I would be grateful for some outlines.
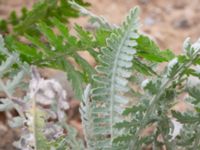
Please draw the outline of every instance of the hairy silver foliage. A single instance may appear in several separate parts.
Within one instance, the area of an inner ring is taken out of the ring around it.
[[[18,104],[23,105],[23,102],[21,102],[20,98],[15,97],[14,94],[17,88],[19,88],[21,83],[24,76],[27,71],[27,70],[24,69],[28,67],[25,65],[24,64],[24,68],[20,68],[19,71],[14,73],[9,79],[5,79],[6,77],[8,78],[8,74],[9,74],[13,65],[19,62],[19,57],[17,53],[10,53],[6,47],[5,46],[3,37],[0,34],[0,54],[6,56],[6,60],[5,61],[1,61],[0,70],[0,92],[4,94],[4,97],[0,98],[0,111],[4,112],[5,111],[9,119],[8,123],[11,127],[15,127],[15,128],[20,126],[23,124],[22,120],[24,119],[20,117],[13,117],[9,110],[11,110],[15,108],[21,116],[23,116],[23,112],[20,108]]]
[[[91,94],[91,86],[89,83],[86,88],[83,95],[82,102],[80,106],[80,111],[79,109],[81,116],[81,117],[85,139],[87,142],[88,147],[95,147],[95,143],[92,138],[94,137],[93,130],[94,130],[92,120],[89,118],[92,118],[92,114],[90,94]]]
[[[129,91],[128,84],[128,79],[131,75],[130,67],[132,67],[132,63],[133,57],[136,52],[133,47],[137,45],[136,40],[139,36],[137,32],[138,24],[138,17],[139,9],[136,7],[130,11],[130,13],[126,20],[120,28],[114,31],[111,35],[107,40],[107,47],[101,49],[101,55],[99,55],[99,59],[101,64],[96,67],[98,74],[94,75],[93,79],[95,83],[92,85],[91,92],[86,87],[85,95],[83,98],[83,102],[82,106],[81,111],[83,122],[83,126],[85,127],[85,131],[90,131],[90,136],[86,136],[88,143],[88,149],[110,149],[115,146],[113,146],[112,142],[115,137],[121,133],[114,128],[115,123],[120,122],[122,118],[122,113],[124,109],[128,102],[128,99],[123,96]],[[90,108],[86,105],[89,104]],[[90,117],[88,121],[89,115]]]
[[[42,149],[42,148],[47,149],[52,146],[42,145],[42,143],[49,143],[47,140],[51,141],[59,138],[64,135],[64,129],[62,125],[65,123],[66,119],[64,111],[68,109],[69,105],[66,98],[66,92],[58,82],[52,79],[46,80],[40,77],[39,73],[35,67],[32,67],[31,74],[32,78],[29,85],[29,91],[27,94],[28,101],[25,103],[25,107],[23,109],[26,116],[24,122],[27,126],[23,127],[23,133],[21,137],[20,141],[15,143],[15,146],[21,149],[33,150]],[[58,119],[59,123],[52,122],[48,121],[50,119]]]
[[[45,79],[41,78],[36,68],[34,67],[32,67],[32,78],[30,82],[29,87],[30,90],[29,95],[30,99],[35,99],[36,102],[41,105],[46,106],[51,106],[56,107],[54,108],[58,110],[57,111],[55,115],[54,112],[51,112],[52,117],[53,116],[57,116],[59,120],[60,121],[62,122],[64,118],[65,114],[63,110],[67,110],[69,107],[69,105],[66,98],[67,98],[67,94],[66,92],[60,84],[59,82],[53,79],[43,80]],[[57,118],[52,118],[55,119]]]

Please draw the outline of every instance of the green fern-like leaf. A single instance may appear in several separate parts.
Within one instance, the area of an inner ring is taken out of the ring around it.
[[[45,39],[44,41],[40,41],[37,36],[26,35],[27,38],[32,44],[29,46],[20,42],[12,41],[12,48],[18,51],[21,55],[21,59],[22,59],[31,64],[43,66],[50,67],[62,70],[66,72],[69,80],[70,80],[74,89],[75,94],[76,98],[81,99],[83,84],[91,81],[92,76],[95,72],[94,68],[77,52],[87,50],[92,56],[97,57],[97,52],[93,48],[97,47],[96,41],[94,41],[93,35],[85,30],[81,27],[77,25],[75,28],[79,36],[77,37],[70,35],[68,28],[62,22],[55,18],[54,17],[51,21],[54,27],[58,29],[59,33],[56,33],[47,23],[43,22],[38,23],[38,29],[44,37]],[[72,57],[80,68],[77,68],[77,66],[69,62]]]
[[[68,19],[72,17],[73,18],[75,18],[79,16],[78,12],[70,6],[69,1],[70,0],[42,0],[44,1],[39,1],[35,3],[30,11],[25,7],[21,9],[21,15],[17,15],[15,11],[11,12],[9,17],[5,20],[0,20],[0,27],[2,34],[6,34],[10,32],[14,33],[14,35],[18,36],[26,34],[33,35],[39,35],[39,33],[36,27],[36,24],[41,21],[48,23],[48,25],[51,25],[50,20],[52,16],[56,16],[60,21],[64,22],[68,22]],[[89,6],[90,4],[81,0],[75,0],[76,2],[82,6]],[[8,26],[9,25],[14,30],[10,31],[9,32]]]
[[[112,146],[112,140],[120,133],[112,126],[121,120],[124,107],[128,102],[127,98],[125,98],[124,94],[129,91],[128,84],[127,86],[128,80],[127,80],[131,75],[130,67],[132,67],[132,63],[133,57],[136,52],[132,47],[137,45],[136,39],[138,38],[137,30],[138,26],[138,17],[139,9],[136,7],[130,11],[126,21],[123,23],[122,27],[113,32],[107,40],[107,47],[101,49],[102,54],[98,57],[101,64],[96,67],[98,74],[93,76],[94,83],[91,92],[91,97],[92,101],[91,108],[92,121],[91,125],[93,126],[92,137],[90,137],[90,140],[95,141],[95,145],[97,149],[110,149]],[[93,145],[88,145],[89,148],[94,148]],[[89,113],[88,110],[84,113]]]

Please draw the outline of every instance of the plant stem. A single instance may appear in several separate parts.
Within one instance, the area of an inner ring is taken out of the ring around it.
[[[32,108],[33,122],[32,124],[33,128],[34,142],[34,146],[35,150],[36,150],[38,149],[37,144],[37,140],[36,142],[37,137],[36,132],[36,121],[37,117],[36,114],[37,116],[36,111],[36,107],[35,94],[32,99]]]

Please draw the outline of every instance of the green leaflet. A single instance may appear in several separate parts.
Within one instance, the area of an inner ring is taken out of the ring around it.
[[[195,100],[196,98],[196,103],[195,102],[194,100],[193,103],[195,104],[197,104],[199,101],[200,103],[200,84],[198,83],[196,83],[196,85],[192,87],[188,87],[188,92],[192,98],[193,97]]]
[[[73,66],[68,62],[64,59],[62,57],[60,61],[58,61],[61,65],[62,66],[62,70],[66,71],[67,73],[67,75],[72,84],[72,86],[74,89],[75,94],[76,98],[80,100],[83,93],[83,83],[84,83],[80,72],[76,70],[74,70]]]
[[[148,80],[149,79],[145,80],[142,82],[142,86],[144,90],[147,90],[150,94],[154,95],[155,93],[156,95],[159,90],[161,85],[161,81],[159,79],[157,80],[152,80],[148,81]]]
[[[35,6],[32,11],[30,11],[27,15],[27,17],[14,28],[15,30],[18,34],[22,34],[26,31],[30,29],[31,26],[33,26],[33,24],[39,20],[44,18],[46,16],[48,9],[52,7],[54,5],[55,5],[56,0],[55,2],[54,0],[54,2],[47,5],[43,2],[44,3],[39,3],[36,5]],[[33,28],[32,29],[33,31]]]
[[[172,59],[173,57],[174,59],[174,55],[173,52],[169,50],[165,50],[161,51],[154,41],[149,38],[149,37],[143,35],[139,35],[141,36],[136,40],[138,44],[138,45],[134,47],[136,48],[138,52],[137,55],[150,61],[155,62],[166,62]]]
[[[50,27],[44,22],[38,23],[38,29],[45,38],[46,39],[42,41],[36,36],[25,35],[30,42],[31,42],[30,46],[22,43],[18,42],[11,38],[7,41],[12,44],[12,48],[18,51],[21,55],[21,59],[22,59],[31,64],[35,64],[41,66],[46,66],[51,67],[65,71],[67,71],[68,78],[72,81],[72,84],[75,91],[75,95],[77,99],[81,99],[83,84],[86,83],[91,82],[91,78],[95,71],[93,67],[84,59],[76,52],[87,50],[92,56],[97,57],[97,52],[93,48],[97,47],[98,44],[93,39],[93,35],[82,28],[83,27],[77,26],[75,28],[79,37],[72,36],[69,32],[67,27],[62,22],[55,18],[51,19],[53,26],[58,29],[59,33],[57,33]],[[67,63],[72,57],[80,67],[77,70],[73,64]],[[67,64],[69,66],[64,66]],[[60,63],[62,61],[64,62]]]
[[[174,111],[172,111],[173,118],[174,116],[180,123],[187,124],[187,123],[192,124],[198,122],[200,118],[196,116],[193,115],[195,114],[189,113],[185,113],[185,114],[180,112]]]
[[[28,45],[23,44],[19,42],[15,42],[14,44],[13,42],[13,48],[17,50],[15,51],[18,51],[22,56],[23,58],[23,56],[31,59],[38,60],[36,59],[41,59],[41,55],[37,50],[36,48],[28,46]]]
[[[96,73],[95,72],[94,68],[89,64],[88,63],[88,62],[79,55],[78,54],[74,54],[74,57],[77,63],[81,65],[80,66],[83,68],[84,74],[84,79],[87,83],[88,82],[92,80],[91,78],[92,74]]]
[[[83,45],[91,47],[92,45],[93,47],[94,42],[93,37],[90,32],[83,29],[84,28],[76,24],[74,29],[75,29],[78,34],[78,35],[80,39],[81,43],[83,43]]]
[[[133,59],[133,68],[132,66],[133,70],[135,70],[143,74],[148,76],[153,75],[157,75],[157,73],[152,69],[151,65],[146,64],[142,62],[142,59],[139,59],[135,57],[135,59]]]

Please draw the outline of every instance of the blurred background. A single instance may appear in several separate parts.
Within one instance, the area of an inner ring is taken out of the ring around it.
[[[192,41],[197,40],[200,35],[200,0],[141,0],[84,0],[92,5],[89,8],[92,12],[98,15],[101,15],[111,22],[111,23],[120,24],[130,9],[136,5],[139,5],[141,9],[141,13],[140,18],[141,22],[141,26],[140,30],[154,39],[159,45],[163,49],[169,48],[173,50],[177,54],[182,51],[182,43],[186,37],[191,37]],[[29,8],[38,0],[0,0],[0,18],[5,19],[9,16],[10,12],[14,10],[19,13],[21,8],[25,6]],[[19,131],[13,132],[9,131],[7,127],[0,123],[0,150],[12,150],[13,148],[11,143],[17,139],[17,135]],[[80,118],[77,116],[78,112],[78,107],[79,103],[77,101],[73,101],[71,105],[72,109],[69,113],[69,117],[73,118],[70,123],[74,126],[81,132]],[[72,23],[76,22],[84,26],[89,28],[89,25],[84,17],[81,17],[77,19],[72,19]],[[49,76],[49,74],[55,74],[55,72],[48,70],[49,72],[43,71],[44,75]],[[3,115],[0,115],[0,122],[5,119]],[[76,121],[79,120],[79,123]],[[57,77],[60,78],[60,76]]]
[[[89,8],[90,10],[98,15],[102,15],[111,22],[118,24],[123,20],[129,9],[135,6],[135,5],[139,5],[141,9],[141,22],[142,24],[141,31],[149,35],[157,41],[161,48],[166,49],[164,48],[169,48],[173,50],[177,53],[181,52],[182,48],[182,43],[186,37],[191,37],[193,41],[199,37],[200,33],[200,0],[166,0],[168,1],[160,0],[84,0],[92,5]],[[38,0],[0,0],[0,18],[6,18],[11,10],[16,10],[18,13],[22,7],[25,6],[31,7],[33,3]],[[86,19],[80,18],[78,22],[86,26],[87,26]]]

